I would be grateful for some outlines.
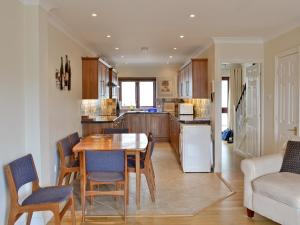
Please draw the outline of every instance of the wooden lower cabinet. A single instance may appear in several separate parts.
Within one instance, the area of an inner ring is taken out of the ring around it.
[[[170,115],[169,116],[170,125],[169,129],[170,143],[176,155],[178,160],[179,160],[180,155],[179,155],[180,133],[180,124],[176,118],[174,116]]]
[[[82,136],[85,137],[89,135],[96,134],[102,134],[104,128],[110,128],[114,127],[114,123],[112,122],[107,122],[102,123],[82,123]]]
[[[130,113],[126,114],[126,119],[125,126],[129,127],[129,132],[134,133],[144,133],[148,134],[150,132],[153,134],[154,138],[158,141],[168,141],[169,139],[169,123],[168,114],[160,113],[157,114],[153,113],[149,114],[145,113]]]

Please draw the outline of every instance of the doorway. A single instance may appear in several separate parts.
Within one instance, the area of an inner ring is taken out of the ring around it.
[[[276,57],[276,65],[275,88],[275,143],[278,149],[276,149],[280,151],[285,142],[299,136],[299,71],[300,73],[299,64],[300,66],[299,57],[299,49],[295,49],[284,53]]]
[[[222,64],[222,68],[221,72],[222,76],[222,81],[221,85],[222,89],[222,132],[226,129],[233,132],[233,146],[231,149],[244,157],[251,157],[260,156],[261,146],[260,148],[261,143],[260,139],[261,133],[260,103],[261,93],[260,87],[261,73],[261,65],[256,63],[245,63],[243,64]],[[232,141],[227,141],[224,144],[224,135],[222,135],[223,142],[222,149]]]

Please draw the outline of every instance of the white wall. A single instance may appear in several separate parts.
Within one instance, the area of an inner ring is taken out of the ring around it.
[[[25,138],[24,109],[25,100],[24,97],[23,61],[23,15],[24,17],[23,6],[18,1],[12,0],[6,0],[5,2],[1,2],[0,13],[0,25],[1,29],[0,42],[0,110],[0,151],[1,155],[0,160],[1,167],[0,174],[0,224],[6,224],[7,212],[7,208],[9,199],[5,179],[3,168],[7,163],[25,154]]]
[[[180,65],[158,65],[160,66],[154,65],[122,65],[117,68],[119,77],[156,77],[157,79],[157,87],[158,89],[158,84],[160,80],[165,79],[171,79],[173,82],[174,91],[174,95],[170,97],[177,97],[177,79],[178,71],[180,67]],[[163,97],[158,95],[157,95],[158,98]]]
[[[1,4],[0,15],[1,34],[0,39],[0,99],[1,109],[0,124],[1,128],[0,135],[0,150],[2,154],[0,161],[2,167],[9,162],[28,153],[32,153],[37,167],[41,185],[54,185],[56,181],[56,174],[54,168],[57,168],[57,156],[56,141],[77,130],[81,134],[80,111],[81,87],[81,56],[95,55],[59,29],[49,23],[48,13],[38,6],[32,5],[22,5],[18,0],[6,0]],[[72,91],[59,91],[55,85],[55,71],[60,65],[60,56],[68,54],[72,68]],[[0,194],[1,198],[0,209],[0,224],[6,224],[9,205],[9,200],[3,170],[0,171]],[[44,224],[49,218],[49,214],[34,214],[32,224]],[[24,224],[24,217],[20,217],[17,224]]]

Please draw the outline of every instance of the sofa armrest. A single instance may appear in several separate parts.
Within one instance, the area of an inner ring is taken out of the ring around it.
[[[252,196],[253,194],[252,185],[252,181],[257,178],[264,175],[272,173],[279,172],[282,164],[284,153],[285,152],[282,152],[278,153],[250,159],[246,159],[241,162],[241,169],[244,174],[244,206],[248,208],[249,209],[253,210]]]
[[[260,157],[256,158],[246,159],[241,162],[241,169],[243,172],[245,177],[247,177],[251,179],[252,180],[256,178],[270,173],[279,172],[282,164],[284,153],[285,152],[281,152],[279,153],[273,154]]]

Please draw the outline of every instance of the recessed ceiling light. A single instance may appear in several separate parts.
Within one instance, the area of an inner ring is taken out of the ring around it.
[[[115,50],[119,50],[119,47],[116,47]]]
[[[175,47],[172,49],[177,50],[177,48]]]
[[[171,55],[168,57],[171,59],[174,57]]]
[[[97,17],[97,14],[95,13],[90,14],[93,16],[91,17]]]
[[[184,37],[184,35],[180,35],[180,38],[183,39]]]
[[[112,36],[108,34],[108,35],[105,36],[108,38],[110,38]]]
[[[189,17],[191,18],[195,18],[197,16],[194,14],[190,14]]]
[[[121,58],[125,58],[124,57],[122,54]]]

